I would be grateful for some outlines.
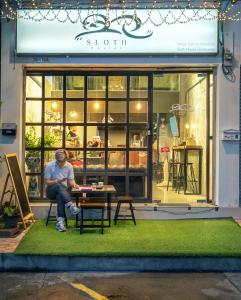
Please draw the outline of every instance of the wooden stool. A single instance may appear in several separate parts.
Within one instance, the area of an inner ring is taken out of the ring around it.
[[[93,202],[83,202],[81,203],[80,204],[80,212],[81,216],[80,223],[80,235],[82,232],[84,227],[85,228],[101,228],[101,234],[105,233],[104,232],[104,215],[105,203],[100,203],[102,202],[97,203]],[[87,209],[92,209],[92,210],[96,209],[100,209],[101,211],[101,220],[100,218],[101,223],[100,225],[90,224],[84,224],[84,210],[89,210]]]
[[[56,221],[57,219],[56,215],[51,215],[51,211],[52,207],[53,204],[57,203],[55,199],[53,199],[51,200],[50,198],[50,204],[46,220],[46,226],[47,226],[49,221]],[[68,226],[67,221],[66,213],[64,209],[64,216],[66,228]]]
[[[116,197],[117,203],[117,205],[114,218],[114,224],[116,225],[118,220],[133,220],[133,221],[136,226],[136,223],[133,206],[132,203],[133,198],[129,196],[118,196],[120,197]],[[125,204],[127,203],[129,204],[129,208],[131,213],[131,215],[121,215],[119,214],[121,206],[121,204]]]

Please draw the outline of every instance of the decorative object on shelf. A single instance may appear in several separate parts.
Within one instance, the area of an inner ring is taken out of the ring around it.
[[[186,115],[188,112],[192,112],[193,110],[192,106],[188,104],[184,103],[185,104],[173,104],[171,107],[171,108],[169,112],[181,117]]]

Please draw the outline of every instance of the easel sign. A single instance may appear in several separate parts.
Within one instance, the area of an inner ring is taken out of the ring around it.
[[[13,192],[15,196],[19,209],[21,218],[25,229],[26,227],[26,222],[30,220],[34,221],[34,216],[32,211],[31,210],[28,197],[23,178],[21,172],[17,157],[18,156],[15,153],[11,154],[6,154],[5,157],[9,173],[6,180],[8,181],[9,177],[10,176],[12,183],[13,188]],[[7,188],[7,181],[4,186],[4,188]],[[3,196],[4,194],[5,190],[4,192],[3,190]]]

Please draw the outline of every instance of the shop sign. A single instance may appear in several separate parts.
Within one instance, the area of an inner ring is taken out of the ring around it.
[[[97,14],[91,15],[89,10],[82,11],[82,22],[73,23],[69,20],[61,21],[61,12],[57,11],[59,20],[53,19],[49,15],[40,21],[32,20],[28,18],[24,18],[26,11],[18,11],[19,17],[17,20],[17,54],[71,54],[75,55],[84,54],[140,54],[216,54],[217,50],[218,22],[216,18],[217,14],[217,10],[212,10],[209,19],[201,18],[198,20],[185,23],[164,24],[160,26],[155,26],[160,20],[160,14],[166,15],[166,10],[158,10],[158,13],[153,11],[151,21],[146,22],[149,11],[140,8],[137,13],[137,17],[133,20],[133,11],[125,10],[125,19],[122,18],[123,10],[110,11],[108,21],[105,17],[106,11],[99,10]],[[177,9],[171,12],[178,17],[183,11]],[[207,13],[202,9],[196,10],[199,16]],[[72,18],[79,13],[76,9],[71,12]],[[29,10],[26,15],[36,14],[36,10]],[[46,15],[43,9],[42,16]],[[54,10],[51,12],[57,14]],[[185,13],[189,13],[187,9]]]

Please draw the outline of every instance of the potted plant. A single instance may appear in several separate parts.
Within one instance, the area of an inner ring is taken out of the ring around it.
[[[18,223],[19,213],[18,207],[15,205],[11,205],[10,202],[5,202],[3,206],[3,217],[4,227],[7,228],[16,228]]]

